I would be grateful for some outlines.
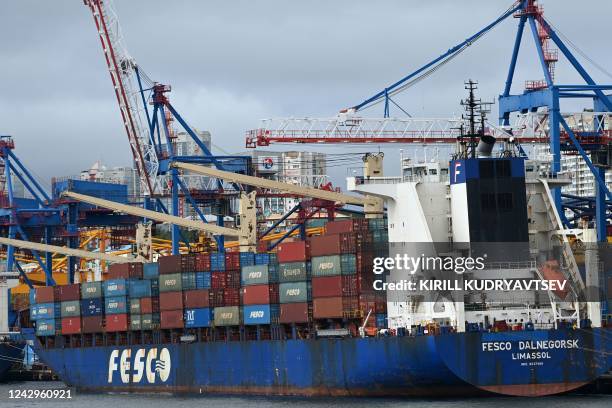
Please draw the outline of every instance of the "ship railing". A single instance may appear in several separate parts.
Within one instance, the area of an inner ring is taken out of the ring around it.
[[[524,261],[508,262],[499,261],[495,262],[486,262],[484,270],[493,270],[514,269],[536,269],[537,265],[535,261]]]
[[[397,184],[403,182],[402,177],[368,177],[358,176],[354,177],[356,186],[357,185],[380,184]]]

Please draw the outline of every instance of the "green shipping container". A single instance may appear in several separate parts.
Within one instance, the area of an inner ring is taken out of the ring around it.
[[[289,263],[283,263],[279,264],[279,283],[287,282],[306,281],[308,277],[307,270],[307,266],[306,262],[293,262]]]
[[[160,275],[159,282],[159,292],[165,292],[182,291],[182,279],[181,274],[170,274]],[[195,276],[194,279],[195,281]]]
[[[356,272],[356,256],[353,254],[344,254],[340,256],[341,268],[341,274],[344,275],[354,275]]]
[[[228,307],[218,307],[214,308],[214,322],[215,326],[235,326],[240,324],[240,306],[230,306]]]
[[[80,315],[80,301],[76,300],[77,301],[69,301],[61,302],[61,316],[62,318],[67,317],[79,317]]]
[[[341,259],[340,255],[334,255],[330,256],[321,256],[312,258],[312,277],[331,276],[336,276],[341,274]]]
[[[279,297],[280,303],[302,303],[308,301],[308,282],[288,282],[286,283],[281,283],[279,286]]]
[[[269,270],[268,265],[261,265],[243,266],[241,271],[242,285],[254,285],[269,284]]]
[[[102,282],[87,282],[81,284],[81,298],[84,299],[98,298],[103,297],[102,286]]]
[[[196,276],[195,272],[186,272],[181,274],[181,278],[182,290],[192,290],[197,288],[196,285]]]
[[[136,314],[130,316],[130,329],[133,330],[141,330],[142,328],[142,319],[140,315]]]
[[[140,315],[141,311],[140,299],[138,298],[134,299],[130,299],[130,314],[136,315]]]
[[[140,316],[141,328],[143,330],[153,330],[155,327],[152,314],[144,314]]]

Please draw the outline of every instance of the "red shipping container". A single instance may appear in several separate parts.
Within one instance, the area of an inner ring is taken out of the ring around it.
[[[339,234],[335,235],[330,235],[314,236],[310,238],[311,246],[311,255],[316,256],[335,255],[345,253],[353,253],[356,251],[355,242],[355,238],[353,234]]]
[[[106,329],[105,327],[106,332],[110,332],[127,331],[128,327],[128,314],[114,314],[106,316]]]
[[[226,272],[212,272],[211,275],[211,288],[214,289],[218,289],[225,288],[227,285],[227,276]]]
[[[96,333],[103,332],[104,329],[103,324],[103,316],[87,316],[81,318],[82,329],[82,333]]]
[[[71,301],[80,300],[80,284],[72,284],[68,285],[63,285],[59,286],[60,290],[59,301]]]
[[[280,312],[279,323],[309,323],[309,308],[308,303],[291,303],[287,304],[280,304]]]
[[[312,278],[312,294],[313,298],[328,297],[335,297],[342,296],[342,276],[338,275],[339,276],[321,277],[316,277]]]
[[[355,296],[359,294],[358,277],[354,275],[341,275],[342,281],[342,296]]]
[[[276,304],[280,303],[279,290],[279,284],[271,284],[269,285],[270,303],[272,304]]]
[[[168,292],[160,293],[159,300],[159,306],[161,311],[174,310],[183,309],[183,299],[182,292],[178,291],[173,292]]]
[[[60,285],[57,285],[53,286],[53,296],[55,300],[55,301],[59,301],[59,300],[61,296],[61,287]]]
[[[305,241],[297,241],[293,242],[285,242],[279,245],[278,244],[277,257],[279,263],[306,261],[310,256],[310,246],[309,242]]]
[[[358,296],[343,296],[342,299],[343,309],[345,312],[349,312],[353,313],[359,311],[359,300]]]
[[[251,305],[270,304],[270,289],[269,285],[252,285],[243,287],[243,305]]]
[[[227,271],[226,274],[226,287],[231,288],[240,288],[241,284],[241,272],[240,270],[236,270],[234,271]]]
[[[224,306],[224,289],[220,288],[221,289],[211,289],[209,292],[209,298],[210,306],[213,307],[220,307]]]
[[[36,290],[36,302],[39,303],[53,303],[54,301],[54,286],[48,286],[44,287],[37,287]]]
[[[223,291],[223,305],[226,306],[239,306],[240,304],[240,288],[225,288]]]
[[[159,265],[159,274],[166,274],[181,273],[181,255],[172,255],[170,256],[159,257],[158,261]]]
[[[349,232],[362,231],[367,231],[368,227],[368,219],[348,219],[346,220],[340,220],[332,221],[328,222],[325,226],[326,232],[328,234],[336,234]]]
[[[109,265],[107,279],[129,279],[129,263],[115,263]]]
[[[227,271],[231,271],[240,270],[240,253],[238,252],[229,252],[225,254],[225,270]]]
[[[183,303],[185,308],[206,308],[210,306],[209,295],[208,289],[199,289],[197,290],[191,290],[183,292]]]
[[[160,327],[163,329],[180,328],[184,328],[184,323],[183,319],[184,319],[182,307],[180,310],[162,311],[160,319]]]
[[[211,266],[210,255],[207,253],[199,253],[197,254],[196,255],[196,271],[200,272],[209,271],[210,271]]]
[[[155,313],[159,312],[159,298],[155,297],[155,298],[148,297],[146,298],[141,298],[140,301],[141,314],[148,314]]]
[[[69,317],[61,319],[61,330],[62,334],[81,334],[81,317]]]
[[[343,297],[329,297],[327,298],[319,298],[313,299],[313,316],[315,319],[330,318],[343,318]]]

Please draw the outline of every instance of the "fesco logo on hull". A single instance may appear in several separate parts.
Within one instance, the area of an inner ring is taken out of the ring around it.
[[[152,348],[147,351],[146,349],[139,349],[132,353],[132,349],[114,350],[110,353],[108,367],[108,383],[112,383],[116,373],[118,372],[121,382],[125,384],[147,382],[151,384],[156,383],[158,379],[162,382],[166,382],[169,378],[171,367],[171,359],[170,354],[167,348],[163,348],[158,352],[158,348]]]

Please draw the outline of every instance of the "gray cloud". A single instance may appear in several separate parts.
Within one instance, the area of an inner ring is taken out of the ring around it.
[[[510,5],[509,1],[347,1],[342,0],[297,2],[277,1],[138,1],[114,0],[129,52],[153,79],[172,85],[171,100],[194,127],[211,130],[215,144],[230,152],[244,149],[244,130],[257,127],[259,118],[281,116],[332,116],[341,108],[356,104],[486,25]],[[0,13],[0,77],[0,133],[14,135],[18,154],[37,173],[48,180],[51,175],[74,174],[99,159],[112,166],[130,163],[130,153],[89,9],[77,1],[3,0]],[[396,98],[411,114],[426,116],[448,116],[459,111],[458,101],[463,95],[463,81],[468,78],[479,79],[482,98],[491,100],[502,90],[517,22],[511,18],[433,76]],[[571,1],[545,1],[546,16],[600,65],[608,67],[612,59],[600,27],[606,27],[612,4],[603,0],[589,1],[588,7],[576,8]],[[525,79],[538,79],[542,76],[531,44],[530,32],[526,31],[515,91],[521,87]],[[575,83],[578,78],[563,60],[556,71],[558,80]],[[611,80],[592,68],[593,77],[603,81]],[[339,151],[332,146],[320,150]]]

